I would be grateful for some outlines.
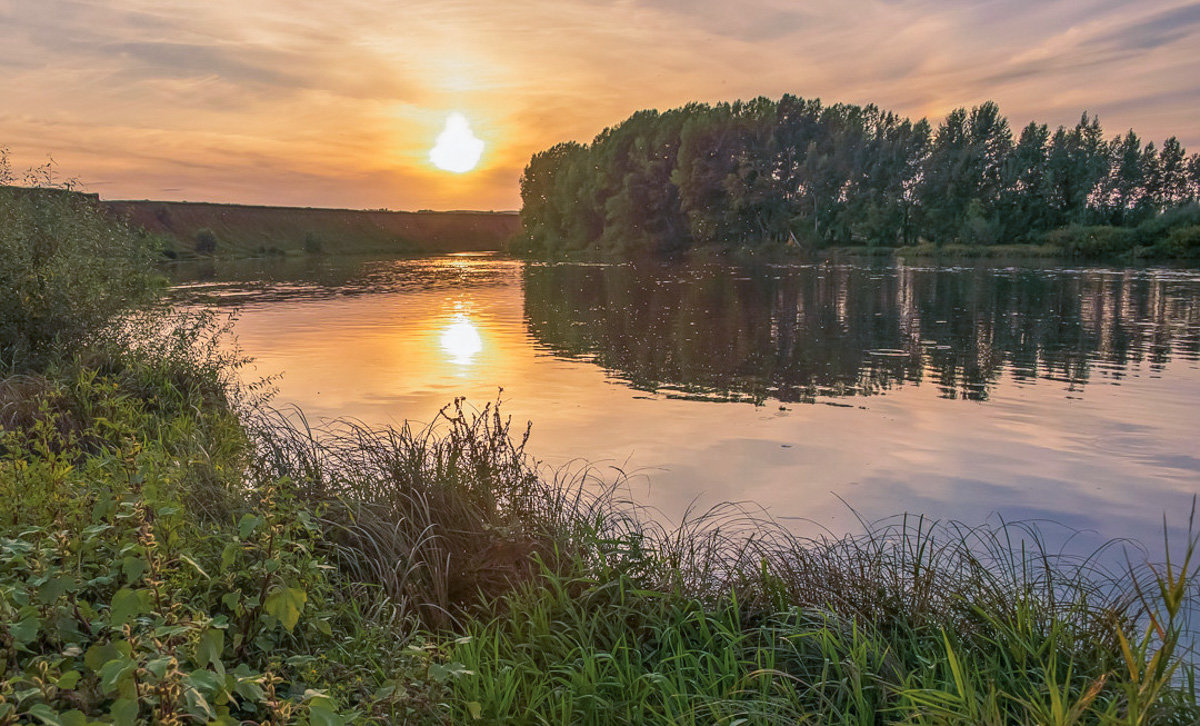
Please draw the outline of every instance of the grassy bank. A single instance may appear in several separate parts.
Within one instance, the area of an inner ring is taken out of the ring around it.
[[[0,390],[0,723],[671,723],[1186,724],[1200,717],[1185,614],[1197,610],[1195,540],[1175,543],[1172,563],[1115,572],[1046,551],[1033,527],[972,528],[909,517],[837,540],[804,540],[754,514],[726,506],[666,528],[621,500],[619,482],[601,482],[585,469],[552,472],[539,467],[524,450],[528,429],[513,428],[494,406],[475,413],[451,404],[431,428],[371,429],[347,423],[314,428],[297,412],[273,412],[256,389],[235,384],[239,358],[220,343],[222,321],[141,303],[135,310],[113,302],[90,329],[33,335],[40,326],[67,319],[108,283],[96,278],[66,298],[29,296],[26,327],[0,328],[5,363]],[[49,270],[99,263],[85,237],[102,233],[139,260],[138,237],[125,228],[58,226],[57,262],[34,255],[26,266],[0,268],[3,286],[53,284]],[[18,246],[30,235],[9,233],[30,209],[13,207],[0,224],[0,243]],[[70,205],[42,210],[51,219],[82,214]]]
[[[459,211],[451,212],[399,212],[389,211],[276,207],[203,203],[136,201],[103,202],[108,210],[137,228],[164,239],[168,253],[181,257],[209,254],[221,256],[250,256],[296,254],[402,254],[499,250],[520,228],[516,213]],[[212,250],[203,249],[206,239],[211,239]]]

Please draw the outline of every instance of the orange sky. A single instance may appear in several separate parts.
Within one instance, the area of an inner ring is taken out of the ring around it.
[[[405,0],[0,0],[0,141],[22,167],[41,162],[51,152],[61,168],[106,198],[151,198],[367,208],[518,208],[517,177],[531,153],[563,139],[585,140],[636,110],[791,92],[832,102],[868,103],[937,120],[954,107],[994,98],[1018,128],[1029,120],[1072,124],[1084,109],[1098,113],[1109,135],[1133,127],[1145,138],[1159,140],[1174,133],[1195,152],[1200,143],[1200,3],[1159,0],[839,0],[722,2],[715,0]],[[479,169],[459,176],[432,168],[427,155],[450,112],[463,112],[486,145]]]

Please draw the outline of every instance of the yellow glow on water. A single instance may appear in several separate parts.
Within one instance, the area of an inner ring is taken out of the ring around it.
[[[445,129],[437,137],[436,144],[430,152],[430,160],[437,168],[456,173],[463,173],[474,169],[479,162],[485,143],[476,137],[464,115],[456,112],[447,117]]]
[[[477,354],[483,349],[482,339],[477,328],[465,314],[458,314],[453,323],[442,332],[440,340],[442,348],[448,355],[451,361],[459,365],[469,365]]]

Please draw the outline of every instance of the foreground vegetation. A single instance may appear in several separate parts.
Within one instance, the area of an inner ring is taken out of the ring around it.
[[[263,389],[236,384],[238,356],[220,342],[222,321],[145,302],[131,309],[100,275],[72,281],[74,295],[41,294],[60,282],[56,270],[97,263],[98,233],[137,260],[142,239],[127,229],[73,223],[88,212],[47,195],[6,198],[0,231],[5,245],[31,245],[25,265],[0,267],[0,288],[34,290],[23,302],[27,323],[0,328],[4,367],[0,390],[0,723],[670,723],[1187,724],[1200,717],[1187,616],[1197,608],[1195,538],[1164,565],[1108,574],[1093,559],[1075,560],[1048,552],[1032,527],[972,528],[905,517],[851,537],[810,542],[733,507],[718,508],[671,530],[646,520],[586,470],[550,472],[538,468],[523,450],[528,431],[514,431],[494,406],[475,413],[451,404],[433,427],[373,430],[349,424],[313,429],[299,413],[273,412],[260,401]],[[85,306],[95,307],[92,327],[41,328],[34,321],[67,320]],[[35,214],[57,243],[48,249],[12,221]]]
[[[788,95],[776,101],[764,98],[715,105],[693,104],[664,112],[642,111],[598,135],[591,144],[562,143],[533,156],[521,179],[523,236],[517,250],[539,256],[587,253],[604,255],[675,254],[699,249],[782,254],[844,246],[907,247],[909,256],[945,246],[1047,245],[1066,255],[1091,258],[1119,256],[1194,257],[1200,254],[1200,154],[1189,155],[1175,137],[1160,145],[1145,143],[1132,131],[1106,140],[1098,120],[1085,114],[1073,129],[1030,123],[1016,136],[994,102],[952,112],[936,129],[926,120],[914,121],[872,106],[832,105]]]

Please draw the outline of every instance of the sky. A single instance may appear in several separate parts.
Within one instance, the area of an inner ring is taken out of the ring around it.
[[[19,167],[41,164],[51,155],[61,171],[107,199],[151,199],[390,209],[514,209],[520,207],[518,178],[530,154],[563,140],[586,141],[638,110],[792,93],[829,102],[867,103],[936,122],[953,108],[995,99],[1016,129],[1031,121],[1072,125],[1084,110],[1098,114],[1109,136],[1133,127],[1146,140],[1175,135],[1193,151],[1200,150],[1200,3],[1174,0],[611,0],[0,0],[0,143]],[[461,113],[485,147],[477,169],[459,174],[436,169],[428,152],[452,113]]]

